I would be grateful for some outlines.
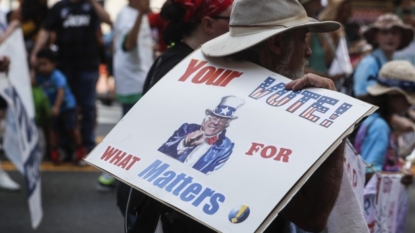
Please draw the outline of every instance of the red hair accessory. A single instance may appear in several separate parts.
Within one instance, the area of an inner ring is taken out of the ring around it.
[[[183,18],[183,22],[196,22],[200,20],[206,16],[214,16],[222,12],[232,5],[233,0],[174,0],[174,2],[180,4],[185,10],[186,8],[186,13]]]

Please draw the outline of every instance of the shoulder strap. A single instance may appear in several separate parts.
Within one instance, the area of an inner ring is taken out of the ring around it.
[[[373,54],[369,55],[371,56],[375,59],[377,66],[377,71],[375,75],[373,77],[372,75],[367,78],[368,81],[372,80],[376,80],[378,76],[379,72],[382,67],[381,61],[380,61],[379,57]]]

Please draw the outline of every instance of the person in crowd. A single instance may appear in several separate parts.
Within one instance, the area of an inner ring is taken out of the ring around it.
[[[316,33],[307,38],[313,53],[310,58],[306,71],[328,77],[335,81],[336,85],[340,91],[343,86],[344,78],[352,72],[352,69],[348,52],[345,32],[344,27],[352,13],[351,0],[329,0],[327,6],[317,15],[321,21],[336,21],[342,24],[342,27],[336,31],[328,33]],[[305,9],[307,9],[309,5],[305,4]],[[344,53],[339,53],[340,50]]]
[[[372,25],[364,32],[364,36],[368,43],[373,47],[374,51],[369,55],[362,59],[356,69],[353,77],[354,81],[353,85],[354,95],[358,98],[364,100],[368,96],[367,87],[376,83],[376,78],[382,66],[387,62],[392,60],[394,52],[402,49],[409,45],[414,37],[414,32],[410,25],[404,24],[400,18],[393,14],[388,13],[380,16],[378,18],[373,25]]]
[[[204,1],[190,0],[171,0],[164,4],[160,13],[161,17],[168,22],[163,34],[163,39],[164,43],[171,46],[155,60],[147,76],[143,89],[143,94],[150,90],[152,86],[158,82],[162,77],[183,59],[205,42],[225,33],[229,30],[229,19],[233,0],[208,0]],[[150,198],[139,192],[134,190],[131,199],[131,207],[142,201],[147,202],[150,209],[150,213],[160,214],[162,205]],[[120,182],[117,192],[118,204],[123,215],[126,211],[126,205],[130,191],[130,187]],[[153,222],[149,222],[148,227],[153,227]]]
[[[113,61],[114,65],[115,90],[117,100],[122,104],[122,115],[124,116],[142,96],[142,91],[146,76],[153,62],[153,41],[150,27],[147,15],[150,11],[149,0],[129,0],[129,4],[120,11],[114,25],[114,48],[115,52]],[[115,179],[107,173],[103,173],[98,180],[97,191],[109,191],[115,187]]]
[[[304,74],[304,68],[312,53],[306,41],[307,33],[312,32],[331,32],[340,29],[340,24],[332,21],[322,22],[309,18],[299,2],[295,0],[269,1],[258,4],[253,0],[240,0],[233,6],[230,24],[230,32],[202,45],[202,52],[209,57],[228,57],[232,59],[249,61],[294,80],[286,85],[287,89],[297,90],[310,86],[336,90],[333,81],[310,73]],[[326,226],[328,217],[338,195],[342,177],[344,144],[343,142],[319,168],[302,188],[298,192],[270,225],[265,232],[321,232]],[[277,27],[274,25],[282,25]]]
[[[415,1],[413,0],[402,0],[395,9],[395,13],[407,24],[412,25],[412,27],[415,27]]]
[[[380,70],[379,75],[376,79],[376,83],[366,88],[369,95],[364,99],[369,103],[379,106],[379,110],[367,118],[361,125],[358,130],[354,143],[355,148],[367,163],[373,166],[367,169],[367,182],[374,172],[386,171],[389,172],[399,172],[403,169],[399,159],[397,143],[392,136],[394,124],[391,117],[395,114],[399,115],[407,112],[411,105],[415,105],[415,68],[407,61],[391,61],[386,63]],[[402,182],[407,185],[412,182],[412,175],[407,175],[403,177]]]
[[[229,30],[229,18],[231,7],[233,0],[224,0],[223,2],[218,0],[209,0],[204,3],[198,3],[198,1],[190,0],[188,5],[186,0],[172,0],[165,3],[160,13],[161,17],[168,22],[163,34],[163,40],[166,45],[171,45],[171,48],[167,50],[163,55],[154,62],[147,76],[142,93],[145,93],[155,84],[172,68],[195,49],[205,42],[222,34]],[[198,7],[204,7],[204,10]],[[212,2],[211,6],[208,5]]]
[[[16,191],[20,190],[20,185],[11,179],[9,175],[1,168],[1,161],[0,164],[0,189],[3,189],[11,191]],[[0,56],[0,72],[8,72],[10,63],[10,59],[6,56]],[[5,99],[1,97],[0,98],[0,111],[5,112],[7,108],[7,103]],[[1,130],[3,131],[2,133],[4,133],[2,128]],[[1,114],[4,115],[4,113]],[[3,29],[6,30],[8,29]]]
[[[10,19],[13,20],[17,20],[20,22],[24,37],[25,44],[27,52],[30,54],[36,42],[37,37],[43,23],[48,12],[47,0],[20,0],[20,5],[15,11],[11,12]]]
[[[111,25],[111,21],[109,15],[96,0],[63,0],[56,3],[51,9],[38,36],[36,43],[30,58],[32,64],[36,64],[36,55],[46,44],[53,32],[56,33],[56,43],[58,47],[57,58],[57,67],[66,77],[69,85],[76,99],[80,115],[80,130],[82,138],[82,143],[88,152],[95,147],[95,138],[94,131],[96,116],[95,102],[96,100],[96,85],[99,75],[98,69],[99,61],[99,44],[97,35],[101,21]]]
[[[70,134],[77,148],[75,154],[74,162],[79,165],[84,164],[82,160],[86,155],[86,150],[83,146],[79,130],[77,127],[77,122],[76,101],[67,83],[66,78],[56,67],[56,58],[54,53],[48,49],[44,49],[37,53],[36,75],[35,80],[36,84],[40,86],[47,97],[48,97],[51,108],[51,129],[49,137],[50,137],[50,147],[51,145],[50,157],[55,164],[60,164],[63,160],[63,155],[58,150],[60,130],[59,130],[63,125],[64,130]]]
[[[309,86],[321,87],[336,90],[332,80],[312,74],[304,75],[304,68],[306,61],[312,53],[306,42],[307,32],[327,32],[336,30],[341,26],[334,22],[321,22],[308,18],[304,9],[297,0],[277,0],[261,2],[261,4],[254,0],[239,0],[234,3],[230,20],[230,32],[207,42],[202,45],[202,50],[206,56],[217,57],[227,56],[231,59],[248,60],[294,80],[285,87],[289,89],[297,90]],[[304,232],[303,230],[314,232],[322,231],[325,227],[330,212],[338,195],[343,169],[343,144],[333,153],[302,188],[275,220],[271,224],[265,232]],[[148,229],[142,232],[154,232],[160,219],[164,232],[214,232],[189,218],[171,210],[167,206],[141,195],[132,195],[131,199],[140,210],[137,217],[134,227],[138,229]]]

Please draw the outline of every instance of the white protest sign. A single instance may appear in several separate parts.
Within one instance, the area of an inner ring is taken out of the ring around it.
[[[41,203],[40,164],[42,160],[42,153],[39,146],[39,136],[37,128],[34,121],[34,111],[30,79],[25,48],[21,28],[14,31],[0,46],[0,55],[9,57],[11,61],[7,78],[3,72],[0,76],[0,94],[6,101],[8,105],[3,146],[7,157],[14,163],[17,168],[25,177],[27,187],[29,208],[31,215],[32,228],[37,228],[41,221],[43,214]]]
[[[284,85],[290,80],[256,65],[246,62],[233,62],[228,59],[207,59],[198,49],[176,66],[141,99],[93,151],[87,158],[87,162],[113,175],[118,179],[175,208],[217,231],[237,233],[262,231],[339,144],[341,140],[362,117],[374,111],[373,106],[336,92],[314,88],[295,92],[286,90]]]
[[[365,170],[366,166],[361,156],[356,152],[351,143],[348,140],[345,149],[345,160],[344,162],[347,175],[351,182],[354,192],[362,211],[363,211],[363,205],[365,181]]]
[[[368,183],[365,188],[365,217],[371,233],[404,233],[407,212],[408,198],[408,190],[401,183],[402,174],[382,174],[375,174]]]
[[[364,191],[364,211],[363,213],[370,232],[373,233],[375,232],[376,220],[376,196],[378,192],[378,177],[374,174],[366,185]]]

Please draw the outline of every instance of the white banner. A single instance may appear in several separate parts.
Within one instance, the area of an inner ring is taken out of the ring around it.
[[[366,166],[364,162],[362,157],[355,151],[352,144],[348,141],[346,145],[345,152],[345,160],[344,162],[347,175],[351,182],[354,192],[362,211],[364,210],[363,207],[364,192],[365,182],[366,176],[365,178],[366,171],[365,173]]]
[[[407,208],[409,200],[408,199],[408,190],[401,183],[402,174],[375,174],[368,183],[365,188],[365,204],[364,202],[366,220],[371,233],[404,233],[405,226],[406,222]]]
[[[198,49],[174,68],[141,99],[94,150],[87,158],[87,162],[113,175],[122,181],[183,212],[215,230],[228,233],[261,232],[276,217],[278,213],[339,144],[355,123],[374,110],[373,106],[337,92],[314,88],[298,91],[285,90],[285,84],[290,80],[254,64],[245,62],[232,62],[228,59],[207,59]]]
[[[17,168],[25,177],[27,187],[29,208],[31,216],[31,224],[33,228],[37,228],[41,221],[43,214],[41,203],[41,193],[40,166],[42,159],[42,153],[39,146],[39,133],[34,121],[34,109],[26,54],[21,28],[14,31],[0,46],[0,56],[8,56],[11,62],[7,78],[3,72],[0,76],[0,95],[5,99],[8,105],[3,146],[7,157],[14,163]]]

